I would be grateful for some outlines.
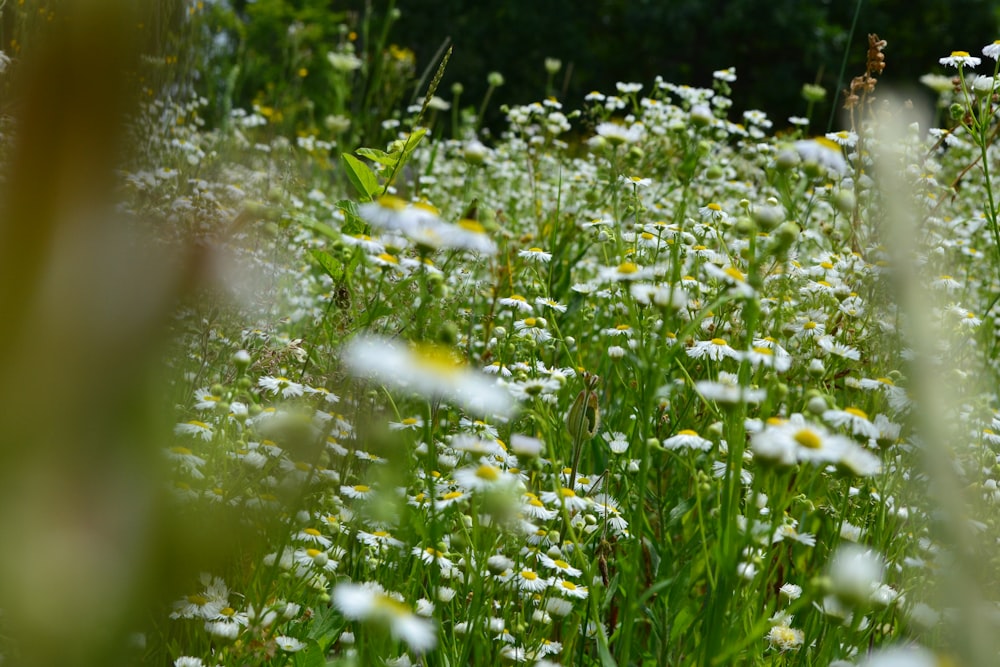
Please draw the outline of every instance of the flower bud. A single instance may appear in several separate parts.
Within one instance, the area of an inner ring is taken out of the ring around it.
[[[827,95],[826,89],[819,85],[806,83],[802,86],[801,93],[806,102],[815,103],[824,101]]]
[[[469,164],[478,165],[483,163],[488,153],[487,147],[476,139],[473,139],[466,143],[463,149],[463,157]]]
[[[831,202],[838,211],[845,214],[851,213],[853,211],[856,201],[854,195],[849,191],[841,189],[835,192],[831,198]]]
[[[706,105],[700,104],[693,107],[690,112],[690,119],[696,126],[706,126],[711,124],[715,119],[710,108]]]
[[[831,561],[829,571],[832,591],[837,598],[846,604],[858,606],[868,606],[873,590],[882,583],[884,568],[883,560],[877,552],[854,544],[845,544],[838,548]]]
[[[784,215],[783,211],[777,206],[763,206],[754,210],[753,215],[754,222],[762,231],[769,232],[777,227],[783,221]]]
[[[789,149],[780,151],[775,160],[775,167],[780,171],[787,171],[797,166],[802,161],[797,151]]]

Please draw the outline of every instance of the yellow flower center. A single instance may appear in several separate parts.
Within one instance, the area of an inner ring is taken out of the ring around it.
[[[817,137],[815,140],[816,144],[823,148],[834,151],[840,152],[841,150],[840,145],[834,141],[826,138],[827,137]]]
[[[438,216],[439,212],[438,209],[431,205],[427,203],[423,202],[416,202],[412,205],[415,207]]]
[[[476,476],[487,481],[496,481],[499,477],[499,470],[493,466],[487,465],[481,465],[476,471]]]
[[[413,349],[417,356],[419,366],[433,374],[449,376],[459,371],[461,367],[461,361],[448,347],[431,344],[423,343],[414,345]]]
[[[477,221],[469,219],[462,219],[458,221],[458,226],[468,231],[475,233],[484,234],[486,229]]]
[[[857,408],[853,407],[846,407],[843,411],[853,416],[868,420],[868,415],[863,411]]]
[[[730,266],[724,270],[724,273],[738,282],[744,282],[745,278],[744,274],[735,267]]]
[[[807,429],[801,429],[794,436],[794,440],[800,445],[809,449],[820,449],[822,446],[822,439],[814,432]]]
[[[400,211],[406,208],[406,201],[400,198],[392,195],[384,195],[378,198],[377,202],[381,207],[396,211]]]

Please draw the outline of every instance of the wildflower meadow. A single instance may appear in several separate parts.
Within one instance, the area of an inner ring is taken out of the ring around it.
[[[14,435],[5,449],[0,655],[2,664],[292,665],[779,666],[995,665],[1000,658],[1000,486],[1000,207],[998,130],[1000,43],[965,46],[925,65],[938,107],[924,110],[879,85],[893,42],[868,35],[866,69],[848,74],[835,127],[811,113],[828,91],[806,85],[801,116],[778,118],[731,102],[739,67],[718,70],[709,81],[623,81],[570,109],[546,89],[530,104],[502,105],[489,99],[504,77],[492,72],[487,100],[469,100],[440,84],[449,61],[463,55],[446,49],[421,73],[404,48],[384,41],[372,56],[345,25],[328,47],[278,82],[288,108],[260,103],[225,109],[222,123],[205,120],[227,96],[223,77],[212,100],[147,78],[131,81],[143,101],[111,123],[106,107],[43,117],[86,136],[63,177],[31,157],[46,140],[28,113],[59,92],[42,86],[1,119],[7,275],[0,296],[10,318],[3,395]],[[308,76],[325,76],[337,113],[289,126],[309,113],[294,85]],[[30,44],[0,53],[0,79],[30,66]],[[80,226],[33,237],[42,205]],[[108,205],[80,210],[91,189],[94,173],[107,173]],[[481,121],[489,104],[503,110],[505,126],[489,131]],[[102,128],[121,145],[100,164]],[[535,63],[552,81],[562,62]]]

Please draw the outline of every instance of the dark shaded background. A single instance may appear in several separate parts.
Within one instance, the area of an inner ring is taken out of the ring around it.
[[[553,56],[564,61],[556,89],[562,87],[561,76],[573,65],[564,100],[573,109],[591,89],[613,93],[615,81],[643,82],[647,92],[656,74],[675,83],[710,87],[712,71],[736,65],[738,80],[733,85],[734,110],[761,108],[777,121],[806,111],[800,92],[803,83],[819,82],[834,95],[856,3],[836,0],[722,0],[714,3],[701,0],[511,0],[489,3],[472,0],[406,0],[398,4],[404,15],[393,36],[415,50],[420,64],[427,61],[447,36],[456,48],[444,82],[461,81],[472,100],[481,99],[487,71],[500,70],[508,83],[495,94],[498,101],[524,103],[539,99],[545,92],[544,58]],[[957,48],[974,54],[1000,36],[997,29],[1000,4],[986,0],[867,0],[862,3],[842,88],[852,76],[863,73],[867,34],[874,32],[887,41],[884,81],[917,91],[919,76],[930,71],[943,71],[936,61]],[[816,109],[824,126],[831,107]],[[353,8],[361,10],[365,3],[356,1]]]
[[[883,81],[900,89],[903,95],[932,97],[917,81],[923,73],[946,71],[937,60],[957,49],[976,54],[1000,35],[1000,4],[994,0],[859,0],[695,0],[206,0],[190,22],[180,0],[157,0],[163,54],[178,54],[180,78],[164,70],[164,80],[179,88],[187,87],[210,99],[217,123],[231,106],[249,108],[256,102],[282,109],[286,125],[280,131],[321,128],[326,113],[346,113],[356,121],[350,141],[379,140],[371,135],[378,122],[417,97],[410,78],[390,80],[376,76],[391,43],[414,51],[413,78],[436,66],[435,56],[446,42],[455,48],[438,93],[449,100],[452,83],[463,83],[462,105],[480,106],[489,72],[500,71],[507,81],[491,98],[485,123],[497,130],[503,126],[499,105],[534,102],[546,97],[545,58],[559,58],[564,66],[554,80],[555,92],[568,109],[578,108],[588,91],[613,92],[616,81],[641,82],[648,93],[657,74],[674,83],[709,87],[712,71],[735,65],[739,79],[733,84],[734,120],[745,109],[764,109],[780,129],[789,115],[804,115],[807,106],[800,93],[804,83],[820,83],[829,91],[827,101],[814,109],[812,132],[823,132],[840,92],[854,76],[863,73],[868,33],[875,33],[888,42]],[[358,34],[353,43],[367,68],[358,74],[349,109],[336,109],[330,92],[333,73],[324,56],[344,40],[348,27]],[[382,39],[382,25],[393,6],[402,14]],[[845,51],[849,60],[842,82],[839,77]],[[383,88],[375,94],[366,87],[370,79]],[[859,6],[857,26],[851,37],[851,23]],[[295,76],[302,66],[310,71],[305,79]]]

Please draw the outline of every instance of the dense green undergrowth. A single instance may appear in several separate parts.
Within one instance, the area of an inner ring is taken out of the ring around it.
[[[328,137],[274,133],[274,108],[235,109],[222,128],[207,130],[199,118],[206,101],[154,98],[128,128],[137,155],[121,172],[120,210],[132,218],[157,221],[156,244],[201,247],[211,278],[176,311],[165,399],[177,407],[173,444],[162,452],[172,510],[206,560],[172,597],[135,623],[139,659],[149,664],[438,665],[797,665],[989,663],[1000,595],[995,564],[998,447],[996,300],[1000,254],[993,190],[995,78],[949,81],[953,128],[940,131],[874,91],[884,44],[873,38],[846,129],[817,139],[806,136],[807,119],[775,121],[760,111],[735,112],[727,95],[736,70],[718,71],[710,89],[652,80],[592,94],[583,109],[565,109],[553,98],[507,109],[508,130],[483,144],[474,113],[455,117],[458,138],[445,138],[424,124],[441,104],[432,95],[382,126],[396,137],[391,144],[346,151]],[[981,62],[958,51],[941,62],[964,75]]]

